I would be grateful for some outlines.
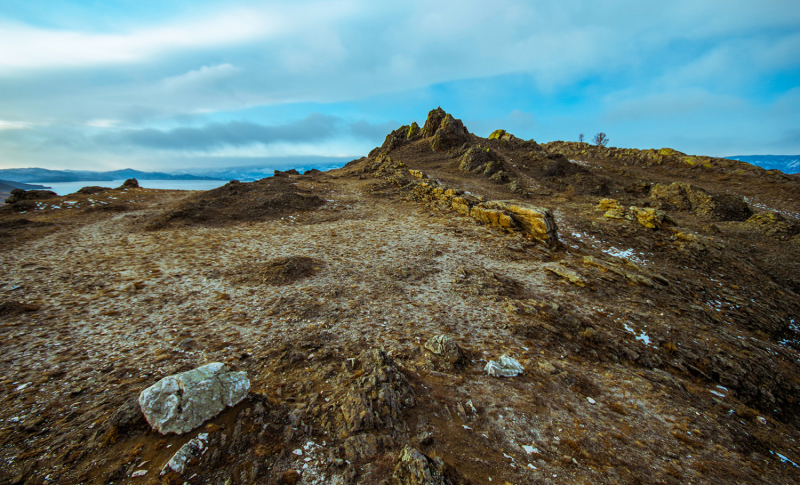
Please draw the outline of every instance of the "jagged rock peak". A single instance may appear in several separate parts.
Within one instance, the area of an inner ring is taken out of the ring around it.
[[[469,140],[469,133],[462,121],[445,112],[440,106],[429,112],[427,119],[421,131],[421,136],[427,138],[432,136],[431,146],[435,151],[446,150],[461,145]]]

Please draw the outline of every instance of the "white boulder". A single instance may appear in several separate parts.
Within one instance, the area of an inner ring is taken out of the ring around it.
[[[171,433],[181,434],[190,431],[221,412],[227,406],[233,406],[239,403],[248,393],[251,384],[245,372],[232,372],[224,363],[211,363],[192,370],[163,378],[152,386],[142,391],[139,396],[139,404],[148,424],[163,434]]]
[[[520,363],[514,359],[506,355],[502,355],[497,361],[489,361],[485,367],[485,371],[490,375],[498,377],[513,377],[523,373],[524,369]]]

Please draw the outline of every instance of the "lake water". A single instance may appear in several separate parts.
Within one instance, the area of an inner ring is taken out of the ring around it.
[[[191,190],[208,190],[216,188],[226,184],[228,180],[138,180],[140,187],[156,189]],[[32,182],[32,183],[51,187],[51,190],[61,196],[77,192],[80,189],[87,186],[96,186],[116,188],[122,185],[125,180],[101,181],[90,181],[51,183]]]

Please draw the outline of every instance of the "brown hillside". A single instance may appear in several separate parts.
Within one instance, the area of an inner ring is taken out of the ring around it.
[[[0,330],[3,373],[0,418],[0,483],[55,483],[558,484],[797,483],[800,472],[800,178],[730,160],[687,155],[671,150],[631,150],[562,142],[539,144],[498,130],[488,138],[476,137],[455,117],[437,108],[423,126],[404,126],[390,133],[381,147],[337,170],[296,175],[287,173],[252,183],[233,183],[206,193],[133,188],[25,201],[0,207]],[[246,398],[188,434],[162,436],[144,421],[137,399],[140,392],[166,376],[217,361],[247,373],[251,386]],[[176,451],[200,433],[208,433],[207,444],[189,459],[183,472],[159,473]],[[514,377],[489,376],[484,367],[504,355],[519,361],[525,371]]]

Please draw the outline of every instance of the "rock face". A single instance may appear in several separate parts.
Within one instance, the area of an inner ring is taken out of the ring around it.
[[[373,429],[392,428],[401,426],[401,419],[406,409],[415,406],[416,402],[411,389],[406,379],[398,369],[392,358],[382,351],[375,349],[363,352],[355,361],[361,366],[361,376],[349,384],[348,392],[341,398],[340,414],[336,420],[336,433],[342,438]]]
[[[133,178],[125,180],[125,181],[119,188],[118,186],[118,190],[135,188],[139,188],[140,187],[138,183],[137,179]]]
[[[451,485],[452,481],[445,479],[444,465],[441,459],[434,460],[426,456],[410,446],[406,446],[401,453],[397,464],[393,473],[393,477],[404,485]]]
[[[233,406],[240,402],[247,394],[250,384],[245,372],[232,372],[223,363],[211,363],[186,372],[166,377],[140,393],[139,404],[148,423],[155,429],[164,434],[171,433],[182,434],[195,428],[206,420],[215,416],[227,406]]]
[[[627,210],[622,207],[615,199],[601,199],[598,204],[597,209],[605,211],[604,217],[611,219],[622,219],[635,220],[642,226],[651,229],[658,229],[665,225],[673,222],[663,211],[651,208],[643,208],[632,206]]]
[[[4,202],[8,204],[13,204],[17,202],[28,200],[40,200],[52,198],[58,196],[55,192],[47,190],[30,190],[26,191],[21,189],[13,189],[10,193],[11,195]]]
[[[429,112],[426,122],[421,131],[422,137],[432,137],[431,148],[435,151],[447,150],[454,147],[461,145],[469,140],[469,132],[460,120],[447,113],[439,107]]]
[[[457,365],[466,363],[468,360],[463,350],[449,337],[445,335],[437,335],[428,340],[425,344],[425,348],[435,354],[440,355],[447,359],[452,364]]]
[[[795,235],[800,234],[800,224],[796,221],[788,219],[778,212],[772,211],[764,211],[750,217],[746,222],[762,231],[766,235],[780,239],[786,239]]]
[[[107,187],[95,186],[87,186],[82,188],[77,191],[78,194],[87,195],[91,195],[107,191],[112,189]]]
[[[200,454],[204,451],[208,438],[208,433],[199,433],[197,437],[191,440],[182,446],[164,466],[160,475],[164,475],[168,469],[178,473],[182,473],[188,461]]]
[[[558,245],[558,229],[552,213],[546,208],[530,206],[518,203],[499,201],[489,201],[473,206],[469,214],[475,219],[505,229],[513,229],[518,227],[535,238],[544,242],[549,245]]]
[[[683,182],[675,182],[669,185],[663,184],[657,184],[652,188],[650,197],[652,201],[656,202],[659,209],[674,209],[694,212],[698,215],[708,217],[720,221],[743,221],[748,219],[752,213],[743,198],[737,195],[728,193],[712,194],[699,187]]]

